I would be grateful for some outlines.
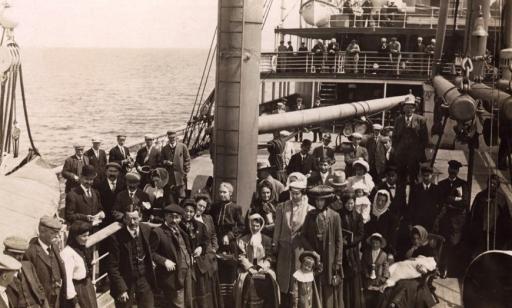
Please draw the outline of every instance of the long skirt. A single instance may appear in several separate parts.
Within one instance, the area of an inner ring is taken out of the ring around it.
[[[342,280],[339,285],[335,286],[331,285],[330,283],[326,283],[325,279],[321,275],[319,280],[318,278],[319,292],[321,297],[322,307],[325,308],[344,308],[343,294],[343,285]]]
[[[196,268],[195,277],[193,283],[193,296],[194,308],[223,308],[222,301],[220,295],[220,289],[219,280],[216,272],[212,274],[208,273],[202,273]]]
[[[275,279],[275,274],[270,270],[267,272],[259,272],[253,275],[249,272],[244,272],[239,275],[235,283],[233,293],[235,301],[234,307],[239,308],[278,308],[280,303],[279,288]]]
[[[78,281],[74,280],[73,282],[77,296],[78,303],[81,307],[94,308],[98,307],[97,303],[95,290],[90,278],[86,278]]]
[[[347,307],[354,308],[360,308],[365,307],[364,301],[363,286],[361,272],[362,274],[361,264],[359,260],[359,252],[358,250],[359,246],[351,248],[344,248],[344,257],[343,270],[344,274],[343,285],[343,295],[344,303]]]

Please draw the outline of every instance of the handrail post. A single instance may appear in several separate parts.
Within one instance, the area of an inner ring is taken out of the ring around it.
[[[434,13],[434,8],[431,8],[431,14],[430,25],[430,29],[433,29],[433,25]]]
[[[364,57],[364,62],[363,71],[363,75],[366,75],[367,59],[367,55],[365,52]]]
[[[380,28],[381,14],[381,9],[379,9],[378,12],[378,14],[377,27]]]
[[[407,14],[407,10],[405,10],[404,15],[403,27],[405,30],[406,26]]]

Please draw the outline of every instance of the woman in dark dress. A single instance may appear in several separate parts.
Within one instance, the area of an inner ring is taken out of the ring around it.
[[[191,199],[186,199],[183,203],[184,212],[183,219],[180,224],[180,226],[187,234],[189,238],[191,247],[194,267],[193,282],[193,287],[192,296],[193,294],[194,307],[201,308],[218,307],[217,303],[213,300],[218,297],[213,295],[214,289],[213,279],[209,273],[211,273],[213,265],[207,253],[207,249],[209,242],[208,233],[205,225],[195,219],[196,211],[196,202]]]
[[[275,223],[276,209],[276,204],[272,197],[273,193],[273,185],[268,181],[264,180],[258,184],[257,190],[257,194],[256,198],[251,205],[246,215],[246,224],[248,227],[248,217],[254,214],[258,214],[262,216],[264,220],[265,224],[262,233],[268,236],[273,236],[273,232]]]
[[[386,190],[379,190],[374,197],[370,219],[365,226],[365,237],[369,237],[371,234],[378,233],[382,235],[387,241],[387,245],[385,250],[388,254],[388,257],[393,258],[396,253],[396,240],[398,232],[399,220],[389,209],[391,201],[389,192]]]
[[[429,245],[428,231],[421,225],[417,225],[412,227],[411,234],[412,245],[407,251],[405,255],[405,259],[415,258],[421,255],[427,257],[435,257],[434,249]],[[438,261],[440,260],[435,260]]]
[[[166,169],[162,168],[157,168],[151,172],[151,182],[144,187],[143,191],[148,194],[151,203],[152,209],[150,219],[151,222],[159,223],[163,223],[162,209],[169,204],[176,202],[172,194],[171,189],[168,183],[169,179],[169,175]]]
[[[364,225],[362,216],[354,210],[355,204],[355,194],[352,192],[345,192],[341,197],[342,208],[339,212],[341,218],[343,237],[343,271],[344,275],[343,292],[343,296],[344,302],[347,307],[358,308],[364,307],[363,285],[361,275],[362,269],[359,252],[361,243],[364,236]]]

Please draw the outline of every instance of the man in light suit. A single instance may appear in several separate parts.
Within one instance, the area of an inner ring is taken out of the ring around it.
[[[92,141],[92,147],[84,153],[84,156],[88,158],[89,162],[95,169],[98,175],[95,182],[98,182],[105,177],[105,167],[107,163],[107,156],[104,150],[100,148],[101,144],[101,140],[98,138],[94,138]]]
[[[160,164],[165,167],[169,174],[169,184],[171,187],[176,200],[184,199],[186,196],[187,175],[190,170],[190,155],[186,145],[178,141],[176,133],[173,131],[168,131],[167,134],[169,142],[162,149],[160,157]]]
[[[100,223],[105,217],[101,204],[100,196],[97,190],[92,187],[94,180],[97,175],[93,167],[89,165],[83,167],[80,179],[80,186],[74,188],[66,195],[65,204],[65,218],[68,223],[72,223],[77,220],[80,220],[93,223]]]
[[[131,163],[131,159],[130,154],[128,147],[124,146],[126,139],[126,135],[118,135],[117,138],[117,142],[118,144],[109,151],[109,162],[114,162],[119,164],[122,168],[122,173],[126,174],[129,168]]]
[[[8,308],[15,307],[13,301],[9,297],[6,291],[8,287],[13,281],[16,274],[21,268],[21,263],[12,257],[0,253],[0,308]]]
[[[398,169],[398,173],[400,181],[405,181],[414,184],[417,179],[420,163],[426,161],[425,149],[429,143],[429,134],[425,118],[420,115],[414,114],[416,107],[416,102],[406,98],[403,108],[404,114],[397,117],[395,123],[392,139],[393,155],[395,163]]]
[[[66,180],[65,188],[65,192],[68,193],[71,189],[80,185],[80,177],[82,169],[85,165],[89,165],[89,158],[86,156],[84,156],[84,147],[80,144],[75,144],[74,146],[75,154],[69,157],[65,160],[61,174]]]

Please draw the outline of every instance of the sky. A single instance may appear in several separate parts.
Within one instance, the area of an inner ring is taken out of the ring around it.
[[[208,48],[217,22],[217,0],[8,0],[12,7],[4,14],[19,23],[15,31],[16,40],[22,47],[70,47],[109,48],[113,47],[128,48]],[[272,50],[274,46],[273,29],[280,23],[280,5],[282,0],[273,0],[272,9],[263,31],[262,50]],[[288,16],[287,23],[292,22],[298,27],[298,0],[285,0]],[[264,0],[260,0],[263,6]]]

